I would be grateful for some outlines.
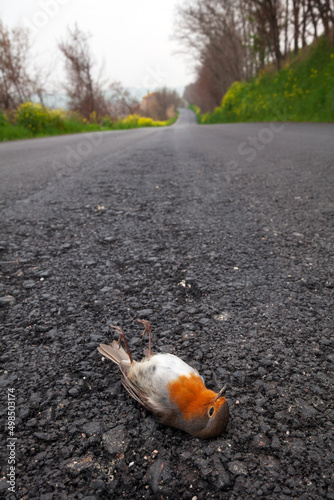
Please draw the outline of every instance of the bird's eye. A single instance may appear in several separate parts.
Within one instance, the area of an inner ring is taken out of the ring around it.
[[[209,411],[208,412],[209,419],[210,417],[211,419],[214,413],[214,407],[210,407]]]

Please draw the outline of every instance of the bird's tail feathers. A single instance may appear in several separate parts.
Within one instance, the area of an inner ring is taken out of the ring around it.
[[[97,349],[102,355],[108,358],[118,365],[120,365],[122,361],[129,361],[130,363],[130,359],[128,355],[125,350],[121,347],[117,341],[113,341],[111,345],[100,344],[100,345]]]

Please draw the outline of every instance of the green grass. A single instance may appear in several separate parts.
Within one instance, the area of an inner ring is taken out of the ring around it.
[[[187,107],[192,110],[196,115],[197,123],[201,123],[202,117],[200,109],[198,106],[192,104]]]
[[[108,116],[101,117],[97,118],[94,112],[90,115],[90,121],[83,118],[77,113],[66,112],[62,110],[51,110],[35,103],[28,102],[23,104],[13,113],[5,115],[0,111],[0,141],[5,141],[68,134],[102,131],[127,129],[149,127],[159,127],[172,125],[178,117],[178,113],[170,119],[165,121],[155,121],[150,118],[133,115],[114,121]]]
[[[279,72],[264,72],[248,82],[235,82],[225,95],[220,106],[211,113],[201,114],[197,112],[198,121],[203,124],[218,123],[259,121],[326,122],[334,122],[334,47],[328,43],[326,39],[321,39],[315,44],[303,50],[290,64],[286,64]]]

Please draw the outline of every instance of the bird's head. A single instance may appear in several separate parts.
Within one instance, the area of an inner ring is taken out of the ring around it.
[[[229,409],[227,401],[223,395],[225,387],[217,393],[206,388],[201,377],[195,374],[191,374],[188,376],[181,376],[169,386],[169,391],[170,401],[179,409],[179,415],[176,420],[172,425],[183,430],[196,437],[207,439],[219,436],[226,428],[229,418]]]
[[[227,426],[229,418],[229,407],[226,398],[222,395],[225,389],[224,387],[218,394],[208,400],[204,405],[204,410],[200,419],[201,424],[191,435],[204,439],[209,439],[221,435],[225,430]],[[207,391],[211,393],[213,391]]]

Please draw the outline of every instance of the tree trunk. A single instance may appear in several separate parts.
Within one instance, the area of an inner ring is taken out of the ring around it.
[[[299,0],[293,0],[293,15],[294,35],[294,51],[295,55],[297,55],[299,46],[298,44],[299,40],[299,11],[300,9]]]

